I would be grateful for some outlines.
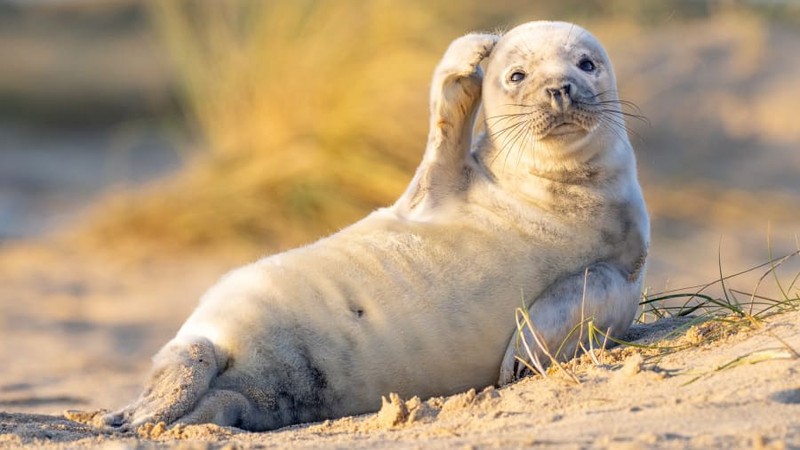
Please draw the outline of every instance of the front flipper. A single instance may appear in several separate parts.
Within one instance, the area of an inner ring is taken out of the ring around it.
[[[453,41],[434,72],[430,96],[430,129],[425,154],[412,182],[396,204],[399,211],[407,216],[422,216],[427,210],[440,204],[441,200],[465,188],[465,167],[471,144],[474,119],[481,95],[482,72],[479,63],[490,54],[499,36],[487,34],[469,34]]]
[[[106,425],[128,429],[134,429],[145,423],[163,422],[171,424],[191,410],[202,396],[208,391],[211,381],[218,373],[218,363],[213,344],[206,338],[195,338],[188,342],[173,340],[160,350],[153,359],[154,364],[139,398],[130,405],[117,412],[107,415],[103,418]]]
[[[515,331],[509,342],[500,368],[499,385],[504,385],[518,379],[527,367],[548,367],[551,357],[563,361],[573,357],[580,348],[580,344],[587,345],[589,337],[588,320],[603,334],[610,330],[611,336],[619,336],[627,331],[633,319],[639,303],[642,276],[638,272],[633,279],[624,271],[608,263],[598,263],[589,267],[586,271],[563,278],[550,287],[532,303],[527,312],[536,337],[526,325],[521,332]]]

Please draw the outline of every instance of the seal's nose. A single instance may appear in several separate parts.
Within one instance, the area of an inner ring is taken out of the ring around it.
[[[563,95],[564,96],[569,97],[571,92],[572,87],[570,83],[567,83],[557,88],[546,88],[546,90],[551,97],[552,98],[556,98]]]
[[[558,87],[549,87],[545,89],[550,98],[552,107],[558,111],[562,111],[568,107],[571,103],[572,83],[566,83]]]

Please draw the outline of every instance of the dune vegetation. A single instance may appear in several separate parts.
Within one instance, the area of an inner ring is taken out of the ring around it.
[[[704,19],[725,14],[714,2],[578,2],[512,1],[497,5],[474,1],[460,2],[457,10],[446,2],[381,0],[373,2],[348,1],[236,2],[149,2],[149,17],[173,63],[189,128],[200,138],[195,148],[187,149],[187,168],[175,178],[159,183],[143,193],[113,197],[101,208],[88,236],[105,246],[141,248],[142,243],[154,243],[160,248],[236,247],[260,252],[294,246],[333,231],[394,200],[408,182],[424,148],[427,125],[427,80],[438,58],[451,39],[472,29],[496,30],[541,17],[578,21],[597,28],[604,39],[618,35],[623,41],[630,30],[647,24]],[[669,189],[652,204],[661,204],[692,195]],[[747,14],[769,15],[770,9],[748,9]]]

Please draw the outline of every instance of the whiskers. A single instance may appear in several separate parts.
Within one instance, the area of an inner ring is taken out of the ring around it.
[[[486,118],[487,126],[487,132],[496,146],[496,151],[488,165],[493,165],[500,155],[504,155],[503,171],[506,166],[513,149],[518,148],[517,157],[517,166],[527,148],[534,152],[537,141],[535,137],[535,124],[543,113],[539,111],[523,111],[518,113],[500,114]],[[512,106],[526,106],[524,105],[508,105]]]
[[[536,156],[537,149],[541,144],[539,138],[563,122],[562,116],[552,111],[548,105],[524,104],[505,104],[504,107],[515,108],[515,112],[486,117],[487,132],[494,143],[496,150],[490,162],[492,166],[500,155],[504,155],[504,170],[511,154],[517,151],[517,165],[526,152],[531,152],[532,157]],[[573,122],[587,129],[604,128],[610,133],[621,139],[626,138],[629,133],[641,139],[640,135],[627,127],[626,120],[635,120],[649,127],[651,123],[635,103],[625,100],[602,100],[598,98],[612,91],[606,91],[581,100],[574,100],[565,117],[569,122]]]
[[[575,101],[575,105],[582,105],[585,107],[595,109],[598,114],[600,125],[603,126],[618,137],[622,137],[627,134],[634,135],[637,139],[642,140],[642,137],[634,130],[627,128],[626,119],[635,120],[648,127],[652,124],[647,117],[643,115],[641,109],[633,102],[621,99],[611,100],[597,100],[597,98],[609,93],[616,93],[616,91],[605,91],[590,97],[585,101]]]

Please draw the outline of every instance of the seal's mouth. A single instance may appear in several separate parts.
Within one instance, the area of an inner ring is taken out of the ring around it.
[[[565,111],[555,111],[548,105],[532,105],[519,104],[507,105],[515,107],[502,114],[488,116],[486,122],[493,139],[497,140],[500,146],[513,145],[527,140],[542,141],[549,140],[563,144],[584,139],[595,131],[602,120],[602,110],[588,105],[575,103]]]
[[[545,134],[545,136],[562,136],[577,133],[582,133],[587,131],[585,128],[577,124],[570,122],[563,122],[550,128]]]
[[[534,128],[538,133],[538,139],[557,138],[560,140],[569,139],[581,139],[587,134],[592,133],[599,121],[600,117],[597,110],[585,104],[579,104],[576,102],[564,111],[555,111],[544,108],[539,110],[539,114],[534,119],[535,124]]]

